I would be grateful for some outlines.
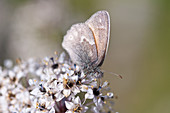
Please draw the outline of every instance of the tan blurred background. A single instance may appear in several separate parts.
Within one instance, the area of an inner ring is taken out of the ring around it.
[[[4,59],[12,59],[14,60],[19,57],[23,59],[27,59],[31,57],[36,57],[41,58],[47,56],[53,55],[54,51],[62,52],[63,51],[61,47],[62,38],[66,33],[72,24],[85,21],[96,11],[105,9],[110,13],[111,21],[111,31],[110,44],[107,56],[101,69],[106,70],[105,77],[111,83],[110,85],[115,94],[119,96],[115,103],[114,109],[122,113],[170,113],[170,0],[0,0],[0,64],[2,64]],[[108,72],[114,72],[122,75],[123,76],[122,80]]]

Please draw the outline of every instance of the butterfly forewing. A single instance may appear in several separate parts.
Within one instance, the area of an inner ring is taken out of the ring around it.
[[[82,67],[88,66],[90,65],[97,60],[97,53],[95,41],[93,37],[92,31],[91,31],[87,25],[83,23],[79,23],[72,26],[70,30],[68,30],[66,36],[65,34],[63,42],[62,44],[63,48],[67,51],[72,61],[76,64],[80,65]]]
[[[107,50],[109,42],[110,32],[110,17],[107,11],[98,11],[98,12],[91,16],[85,23],[86,24],[87,24],[92,31],[93,33],[94,38],[96,43],[98,58],[97,62],[93,65],[97,66],[101,66],[104,60]]]
[[[103,62],[107,51],[107,47],[109,42],[110,26],[110,19],[109,15],[107,11],[98,11],[98,12],[91,16],[85,23],[81,23],[73,25],[64,37],[63,43],[62,44],[63,48],[67,51],[73,63],[77,64],[83,68],[88,66],[93,68],[101,66]]]

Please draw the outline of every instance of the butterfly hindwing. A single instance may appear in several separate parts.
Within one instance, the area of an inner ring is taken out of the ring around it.
[[[71,27],[69,31],[68,29],[66,36],[65,34],[63,42],[62,44],[63,48],[67,51],[72,61],[77,64],[83,67],[87,65],[93,65],[91,64],[97,60],[97,53],[95,41],[91,30],[90,30],[88,26],[83,23],[78,23],[80,24],[76,24]]]

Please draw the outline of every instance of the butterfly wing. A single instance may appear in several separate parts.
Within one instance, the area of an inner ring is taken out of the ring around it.
[[[87,25],[88,25],[92,32],[96,43],[97,51],[98,59],[95,63],[94,65],[97,66],[101,66],[103,63],[105,56],[106,55],[109,42],[110,32],[110,17],[107,11],[99,11],[97,12],[88,19],[85,23]]]
[[[71,59],[74,63],[80,65],[78,66],[84,67],[88,65],[89,66],[93,64],[93,62],[96,62],[97,58],[97,51],[95,42],[92,31],[90,29],[87,25],[83,23],[78,23],[80,24],[76,24],[71,27],[69,31],[68,29],[66,36],[65,34],[62,44],[63,48],[67,51]]]

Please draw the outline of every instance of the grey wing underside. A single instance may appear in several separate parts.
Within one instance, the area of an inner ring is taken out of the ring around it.
[[[71,27],[69,31],[68,29],[66,36],[65,34],[63,42],[62,44],[63,48],[67,51],[70,57],[73,62],[73,63],[77,64],[82,67],[88,66],[94,64],[92,63],[96,62],[98,57],[97,54],[96,46],[92,31],[91,31],[87,25],[83,23],[78,23],[80,24],[76,24]]]
[[[85,24],[89,26],[89,27],[92,31],[94,35],[94,38],[96,43],[98,58],[97,63],[96,61],[94,65],[99,66],[101,66],[103,62],[106,55],[109,43],[110,33],[110,17],[107,11],[99,11],[97,12],[88,19],[85,23]]]

